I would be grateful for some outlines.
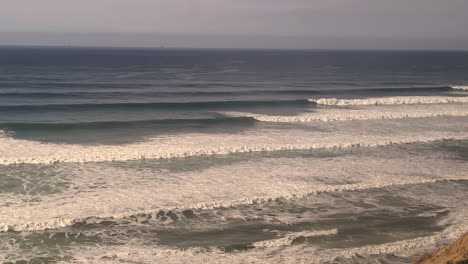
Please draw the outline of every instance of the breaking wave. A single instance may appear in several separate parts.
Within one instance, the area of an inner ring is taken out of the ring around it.
[[[346,108],[334,109],[319,109],[314,112],[291,116],[279,116],[240,112],[224,112],[222,113],[228,116],[239,117],[248,117],[253,118],[258,121],[269,122],[322,122],[341,121],[364,120],[389,119],[419,118],[438,117],[464,117],[468,116],[468,107],[463,104],[436,104],[432,105],[407,105],[398,107],[391,105],[383,105],[379,107]]]
[[[287,246],[292,245],[293,241],[297,239],[303,237],[309,237],[328,236],[335,235],[338,233],[338,229],[335,228],[335,229],[315,231],[307,231],[290,233],[281,238],[270,240],[261,241],[253,243],[253,246],[257,248],[277,248],[283,246]]]
[[[63,92],[59,91],[51,92],[20,92],[14,91],[0,93],[4,99],[25,97],[30,100],[38,99],[27,104],[19,104],[6,100],[0,108],[0,111],[58,111],[120,109],[177,109],[196,110],[217,108],[221,109],[237,107],[264,106],[308,106],[312,103],[323,105],[343,105],[410,104],[468,102],[467,97],[443,96],[417,96],[415,95],[455,90],[468,90],[468,86],[455,86],[451,87],[434,87],[382,88],[348,89],[332,89],[314,90],[302,89],[280,90],[200,91],[177,91],[155,92],[144,91],[140,92],[112,92],[112,98],[128,98],[120,101],[109,100],[110,96],[105,93],[88,91],[76,92]],[[379,96],[396,94],[407,93],[409,96],[383,97],[356,99],[339,99],[325,97],[321,99],[301,99],[313,95],[333,96],[342,95],[358,95],[366,97],[372,94]],[[258,100],[254,98],[260,95],[288,95],[295,96],[288,100],[282,99]],[[56,99],[76,99],[66,104]],[[184,98],[192,98],[188,101],[177,101],[177,96]],[[44,99],[54,99],[47,104]],[[207,101],[208,97],[213,99]],[[231,100],[224,99],[231,98]]]
[[[308,186],[309,191],[299,192],[273,196],[256,197],[252,197],[228,201],[222,201],[204,202],[192,204],[182,204],[170,207],[163,207],[147,209],[133,209],[129,211],[116,212],[112,213],[100,209],[99,213],[94,214],[90,214],[88,203],[81,202],[77,204],[67,204],[59,203],[52,207],[49,205],[43,205],[47,208],[27,208],[28,213],[28,217],[21,216],[25,213],[23,208],[13,209],[6,208],[7,214],[12,216],[0,223],[0,232],[35,231],[61,228],[84,222],[91,218],[93,222],[100,222],[96,219],[104,220],[109,219],[118,220],[139,215],[155,215],[162,211],[166,211],[177,212],[186,210],[201,209],[206,210],[222,208],[229,208],[262,203],[283,199],[290,200],[295,200],[323,193],[343,192],[382,188],[392,186],[398,186],[416,184],[434,183],[455,180],[464,180],[468,179],[455,176],[438,179],[406,178],[408,179],[389,179],[385,182],[373,181],[366,183],[339,185],[317,186]],[[273,246],[277,241],[260,245],[263,247]],[[318,233],[314,236],[325,235],[332,235],[330,231],[326,233]],[[107,204],[106,209],[116,205],[117,204]],[[134,194],[141,198],[141,194],[135,191]],[[85,209],[79,207],[85,205]],[[146,198],[152,201],[151,197]],[[143,194],[146,190],[141,190]],[[289,237],[294,239],[294,236]]]
[[[445,111],[447,112],[427,113],[392,113],[377,115],[354,114],[346,115],[313,115],[291,116],[277,116],[257,115],[251,116],[258,121],[267,122],[327,122],[338,121],[361,120],[384,119],[393,119],[414,118],[437,117],[449,116],[456,117],[464,117],[468,116],[468,111],[464,112],[455,112]],[[244,113],[235,113],[238,115],[242,115]]]
[[[406,261],[400,262],[394,254],[398,254],[407,257],[416,253],[420,254],[426,249],[435,250],[434,245],[448,242],[457,238],[467,230],[466,224],[460,224],[430,236],[404,240],[382,244],[350,248],[330,248],[325,251],[313,246],[296,245],[285,248],[281,246],[272,248],[262,247],[234,254],[226,254],[221,250],[215,247],[207,248],[201,248],[197,247],[180,250],[150,246],[118,245],[113,246],[89,248],[78,250],[74,258],[82,262],[105,263],[116,263],[127,262],[150,263],[158,262],[171,263],[204,263],[208,262],[221,263],[303,263],[311,263],[315,264],[324,263],[406,263]],[[373,260],[371,255],[378,255],[379,259]],[[383,254],[392,254],[387,257]]]
[[[416,131],[408,134],[386,135],[358,135],[351,137],[346,134],[331,134],[300,131],[289,131],[286,137],[282,130],[265,133],[217,134],[185,134],[173,136],[163,136],[146,140],[140,143],[121,145],[93,145],[89,146],[73,144],[42,143],[34,141],[22,140],[6,136],[0,137],[0,164],[4,165],[25,163],[34,164],[49,164],[61,162],[75,162],[79,163],[109,161],[123,161],[149,159],[164,159],[196,156],[268,151],[324,149],[335,148],[368,147],[382,146],[392,144],[413,143],[455,139],[467,139],[466,133],[448,132],[441,134],[436,131],[426,133],[422,135]]]
[[[451,86],[452,89],[459,90],[467,90],[468,92],[468,86]]]
[[[410,104],[430,104],[453,103],[468,103],[468,97],[459,97],[437,96],[400,96],[396,97],[386,97],[376,98],[354,99],[341,99],[331,98],[313,99],[309,99],[309,101],[321,105],[347,106],[350,105],[387,105]]]

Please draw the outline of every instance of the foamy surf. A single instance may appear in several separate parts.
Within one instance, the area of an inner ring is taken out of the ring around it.
[[[277,122],[281,123],[308,122],[322,122],[345,121],[368,120],[377,120],[398,119],[417,118],[440,117],[464,117],[468,116],[468,105],[462,104],[432,104],[430,105],[382,105],[378,107],[374,107],[363,105],[358,108],[346,108],[314,109],[314,111],[309,113],[303,113],[292,116],[280,116],[240,112],[224,112],[225,115],[235,117],[249,117],[262,122]]]
[[[354,99],[343,99],[329,98],[313,99],[309,99],[310,102],[315,103],[321,105],[342,106],[359,105],[389,105],[412,104],[433,104],[464,103],[468,103],[468,97],[459,97],[437,96],[399,96],[397,97],[386,97],[376,98]]]
[[[81,262],[106,263],[136,262],[143,263],[150,263],[161,262],[173,264],[178,263],[247,263],[311,263],[315,264],[324,263],[360,263],[351,259],[355,258],[374,264],[362,256],[375,256],[379,259],[374,263],[380,263],[383,259],[387,263],[408,263],[406,262],[397,262],[396,255],[403,257],[423,253],[425,249],[433,249],[434,245],[445,243],[453,240],[467,230],[467,225],[459,224],[431,236],[416,238],[381,244],[350,248],[330,248],[325,250],[318,246],[306,246],[302,244],[294,245],[282,248],[272,247],[263,247],[233,254],[227,254],[218,248],[214,247],[208,248],[191,248],[182,250],[160,247],[125,245],[118,245],[99,248],[83,247],[76,251],[76,259]],[[384,254],[392,254],[393,259],[385,260]]]
[[[454,131],[441,132],[436,130],[431,131],[432,127],[427,127],[427,131],[415,131],[409,128],[392,132],[391,128],[379,134],[360,130],[355,135],[338,133],[329,133],[309,131],[291,130],[286,134],[280,130],[273,130],[261,132],[249,132],[237,134],[186,134],[175,136],[163,136],[146,140],[140,143],[121,145],[101,145],[91,146],[71,144],[57,144],[15,139],[10,137],[0,137],[0,164],[4,165],[25,163],[34,164],[51,164],[61,162],[76,162],[80,163],[110,161],[123,161],[149,159],[163,159],[210,155],[220,155],[237,153],[275,151],[286,150],[299,150],[383,146],[391,144],[397,144],[427,142],[442,140],[464,139],[468,137],[463,131],[458,133],[464,124],[459,124]],[[283,117],[279,119],[272,118],[267,120],[284,121]],[[310,120],[310,118],[303,119],[291,119],[301,121]]]
[[[53,210],[49,209],[52,204],[36,206],[27,208],[19,208],[15,209],[7,208],[3,211],[9,215],[8,219],[0,218],[0,232],[39,231],[44,230],[61,228],[85,222],[89,219],[100,219],[104,220],[109,219],[118,220],[139,215],[155,215],[162,211],[181,211],[195,209],[199,209],[208,210],[222,208],[227,208],[257,204],[283,199],[288,200],[295,200],[323,193],[344,192],[406,185],[432,183],[455,180],[468,180],[468,178],[453,177],[453,178],[448,177],[443,179],[423,179],[419,178],[408,180],[390,180],[386,182],[375,182],[364,184],[355,184],[336,186],[325,186],[321,187],[305,186],[313,190],[274,196],[256,197],[245,198],[237,200],[225,201],[202,202],[194,204],[183,204],[171,207],[161,207],[143,210],[135,210],[127,212],[105,212],[110,209],[118,211],[120,207],[131,208],[129,204],[125,204],[112,205],[112,200],[115,199],[115,193],[101,192],[104,194],[108,194],[112,199],[99,196],[101,199],[89,197],[74,202],[78,204],[63,204],[63,201],[55,204]],[[152,200],[156,205],[159,201],[151,197],[151,193],[145,190],[141,190],[133,189],[132,193],[139,192],[138,199],[148,198],[145,204]],[[138,200],[127,191],[125,195],[119,194],[116,197],[123,199],[127,199],[132,202],[132,205],[138,205]],[[110,204],[106,205],[102,204],[103,200]],[[99,207],[100,211],[96,211]]]
[[[386,119],[420,118],[431,117],[464,117],[468,116],[468,112],[459,112],[441,111],[443,112],[431,113],[397,113],[377,114],[371,115],[356,113],[350,113],[347,115],[335,115],[331,114],[323,115],[309,114],[311,115],[287,116],[279,116],[257,115],[251,115],[243,113],[230,113],[237,116],[245,115],[253,117],[255,120],[263,122],[276,122],[280,123],[305,122],[327,122],[340,121],[363,120]]]
[[[468,106],[465,81],[468,64],[464,54],[423,52],[391,54],[384,52],[280,52],[184,50],[93,50],[0,48],[1,78],[0,85],[0,176],[0,263],[347,263],[380,263],[409,264],[411,256],[468,230],[467,199],[463,199],[468,189]],[[387,58],[401,56],[397,64]]]
[[[336,193],[417,184],[424,184],[452,180],[467,180],[466,164],[452,161],[449,167],[439,170],[447,154],[433,153],[431,158],[426,157],[420,158],[396,152],[393,157],[375,158],[363,155],[322,159],[318,158],[277,158],[253,160],[187,172],[172,173],[143,167],[134,169],[115,167],[108,164],[63,164],[61,178],[67,177],[74,188],[63,193],[35,196],[1,194],[0,199],[9,201],[10,206],[0,207],[0,231],[29,231],[51,229],[68,226],[85,221],[90,218],[111,219],[120,219],[137,215],[155,215],[161,211],[181,211],[189,209],[204,209],[229,208],[264,203],[280,199],[294,200],[323,193]],[[12,206],[30,198],[40,198],[39,202],[32,202],[26,206]],[[388,151],[376,150],[376,156]],[[270,168],[266,171],[259,172],[258,168]],[[104,186],[98,189],[93,187],[99,185]],[[178,179],[176,184],[171,179]]]
[[[468,86],[451,86],[452,89],[459,90],[464,90],[468,91]]]
[[[292,245],[292,244],[296,239],[301,238],[313,237],[326,236],[330,236],[335,235],[338,233],[338,229],[334,228],[334,229],[327,230],[313,231],[308,231],[289,233],[280,238],[271,240],[261,241],[253,243],[253,246],[257,248],[279,248],[279,247]]]

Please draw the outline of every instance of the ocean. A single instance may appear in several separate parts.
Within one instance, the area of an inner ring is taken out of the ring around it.
[[[455,239],[468,230],[468,52],[418,51],[332,51],[143,49],[55,47],[0,47],[0,263],[349,263],[410,263],[415,257]]]

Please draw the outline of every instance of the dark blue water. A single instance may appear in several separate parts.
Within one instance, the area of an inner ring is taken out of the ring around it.
[[[192,124],[200,119],[200,125],[204,125],[206,119],[224,118],[222,111],[240,111],[265,114],[290,115],[315,107],[306,100],[312,98],[358,98],[405,95],[442,95],[452,93],[450,86],[467,84],[468,52],[329,51],[219,50],[125,49],[75,48],[25,48],[1,47],[0,52],[0,129],[17,132],[18,137],[33,134],[32,130],[44,131],[51,122],[50,130],[67,126],[56,124],[71,123],[74,130],[81,123],[92,122],[100,129],[115,124],[122,128],[126,123],[133,129],[154,120],[181,120],[184,124],[189,118]],[[93,125],[87,124],[83,128],[90,129]],[[223,122],[214,122],[217,126]]]

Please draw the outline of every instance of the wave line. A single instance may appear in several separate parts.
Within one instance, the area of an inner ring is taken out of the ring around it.
[[[74,225],[80,223],[84,223],[91,218],[93,223],[100,219],[104,220],[109,219],[118,220],[139,215],[149,215],[156,214],[161,211],[168,211],[177,212],[185,210],[192,210],[196,209],[209,210],[265,203],[282,199],[289,200],[295,200],[325,193],[345,192],[354,191],[383,188],[393,186],[399,186],[419,184],[434,183],[448,181],[466,180],[466,178],[454,177],[448,177],[440,179],[399,179],[398,181],[378,182],[373,182],[365,184],[351,184],[336,186],[323,186],[310,191],[304,192],[293,193],[275,196],[256,197],[252,197],[229,201],[218,201],[181,205],[170,207],[165,207],[131,211],[127,212],[108,214],[68,217],[58,217],[53,215],[48,219],[38,219],[35,221],[22,221],[19,219],[11,219],[10,222],[0,222],[0,232],[38,231],[44,230],[61,228]],[[317,235],[333,235],[327,233]]]
[[[460,97],[438,96],[399,96],[395,97],[379,97],[375,98],[353,99],[343,99],[329,98],[313,99],[309,99],[310,102],[322,105],[344,106],[357,105],[387,105],[410,104],[431,104],[454,103],[468,103],[468,97]]]

